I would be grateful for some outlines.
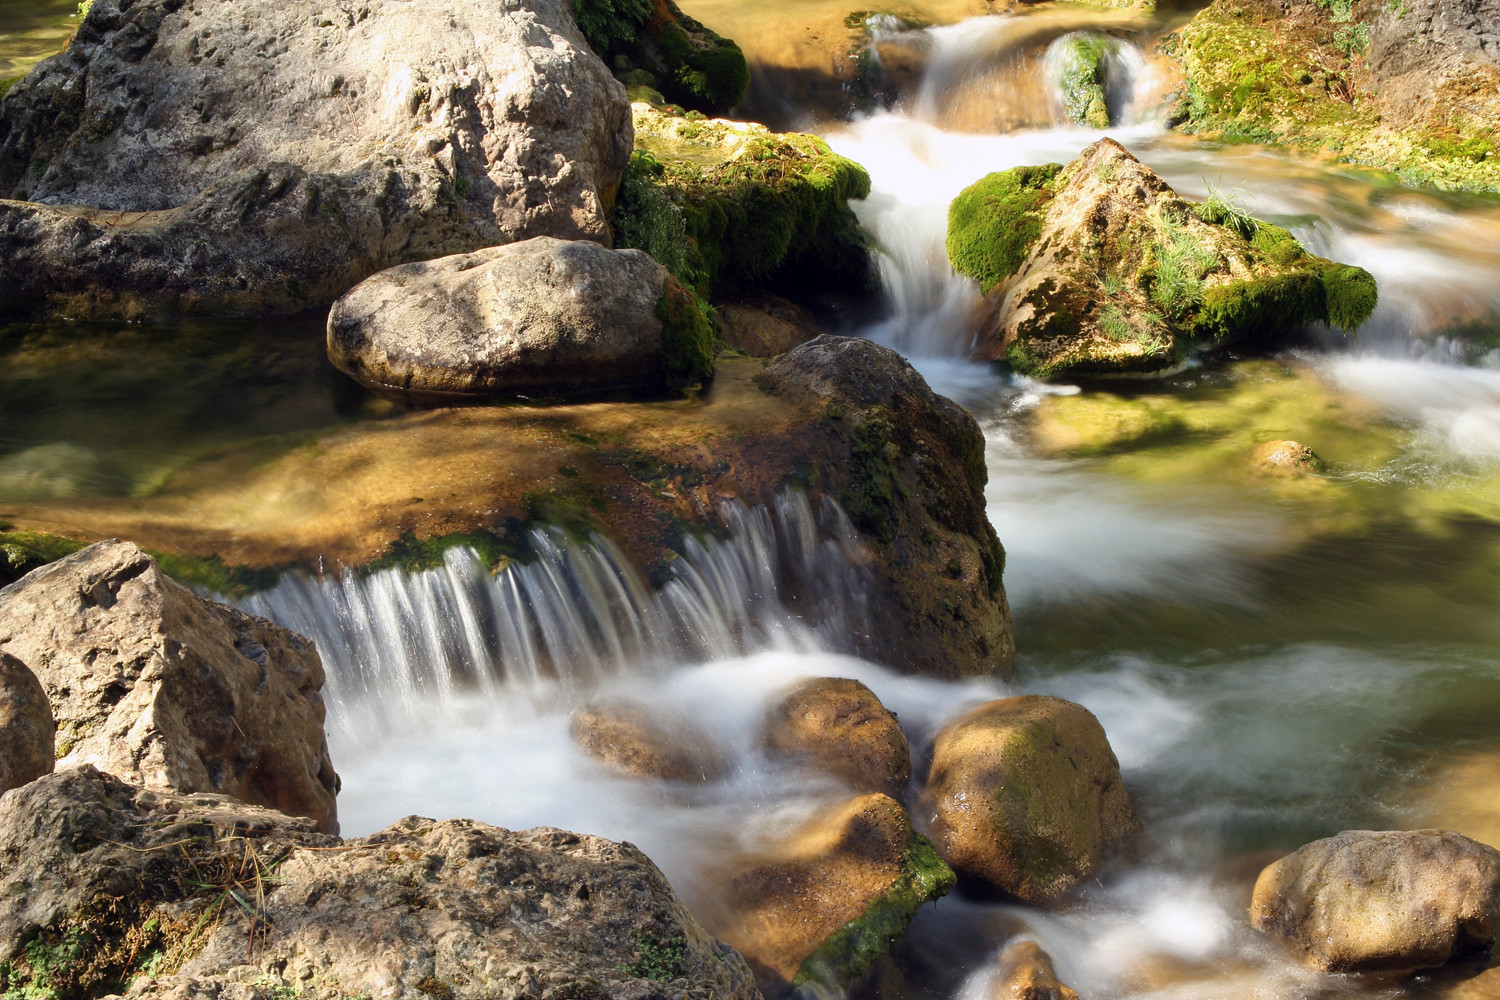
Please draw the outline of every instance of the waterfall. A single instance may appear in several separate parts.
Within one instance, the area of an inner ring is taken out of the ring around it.
[[[326,696],[335,726],[387,729],[421,706],[538,690],[585,691],[605,678],[624,673],[656,674],[675,664],[722,659],[764,649],[848,649],[868,627],[861,542],[840,508],[826,497],[815,506],[800,492],[786,492],[770,507],[728,502],[720,512],[727,538],[687,541],[665,584],[654,591],[613,542],[597,535],[580,542],[551,527],[532,532],[533,562],[511,564],[493,575],[472,548],[447,549],[440,567],[414,572],[393,568],[372,573],[290,574],[273,588],[245,599],[239,606],[314,639],[327,671]]]

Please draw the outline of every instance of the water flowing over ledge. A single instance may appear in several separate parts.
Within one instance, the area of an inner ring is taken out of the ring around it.
[[[658,673],[675,664],[725,659],[765,649],[844,650],[869,627],[861,544],[842,510],[827,497],[813,504],[800,491],[780,494],[773,508],[729,502],[720,510],[728,538],[688,539],[667,583],[654,591],[613,542],[598,536],[578,542],[557,529],[538,529],[531,537],[536,560],[491,574],[474,549],[449,548],[440,567],[416,572],[395,568],[369,574],[289,575],[274,588],[242,600],[241,607],[315,639],[329,676],[325,690],[333,723],[345,737],[357,737],[353,729],[384,731],[423,706],[478,694],[494,697],[546,685],[582,691],[613,675]]]

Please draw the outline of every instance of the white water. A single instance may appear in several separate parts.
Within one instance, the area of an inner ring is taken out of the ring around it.
[[[976,411],[988,435],[989,514],[1008,550],[1006,586],[1021,625],[1017,690],[1052,693],[1084,703],[1103,721],[1146,825],[1130,856],[1103,872],[1077,905],[1050,913],[949,898],[913,926],[904,958],[929,970],[933,994],[983,1000],[997,952],[1021,935],[1040,941],[1084,997],[1273,997],[1380,994],[1382,987],[1314,979],[1249,930],[1244,913],[1256,855],[1350,827],[1423,825],[1412,791],[1432,763],[1474,735],[1442,721],[1459,705],[1500,708],[1500,654],[1459,641],[1424,647],[1374,629],[1367,641],[1284,641],[1257,569],[1294,540],[1283,515],[1245,502],[1223,483],[1158,490],[1108,477],[1088,462],[1035,459],[1017,431],[1047,394],[1080,390],[1008,380],[968,361],[977,291],[949,271],[942,245],[948,201],[989,170],[1069,159],[1100,134],[1067,127],[990,136],[942,130],[943,96],[999,62],[1015,62],[1005,17],[931,31],[931,69],[911,107],[862,120],[828,137],[836,149],[870,169],[875,191],[855,209],[879,242],[893,313],[865,333],[910,355],[935,385]],[[903,719],[919,761],[935,730],[973,703],[1009,692],[1005,685],[906,678],[845,655],[850,631],[867,628],[845,529],[826,511],[820,524],[793,505],[777,513],[735,512],[733,538],[688,552],[672,585],[652,595],[605,541],[583,546],[539,537],[540,562],[491,577],[462,552],[427,574],[290,581],[252,607],[317,637],[329,665],[334,754],[345,782],[339,805],[346,833],[366,833],[407,813],[469,816],[512,827],[548,824],[630,840],[647,851],[701,915],[712,916],[723,858],[776,840],[817,805],[848,792],[827,778],[774,765],[758,752],[759,721],[772,697],[802,675],[857,676]],[[1468,364],[1453,341],[1422,339],[1446,320],[1500,307],[1500,232],[1437,200],[1407,193],[1371,209],[1363,181],[1331,183],[1318,171],[1261,151],[1184,149],[1149,122],[1108,130],[1187,195],[1202,197],[1209,181],[1242,191],[1252,213],[1283,219],[1318,252],[1367,266],[1379,278],[1383,300],[1373,323],[1351,344],[1329,333],[1314,361],[1332,385],[1411,428],[1410,458],[1434,465],[1485,465],[1500,457],[1500,369]],[[698,722],[718,738],[735,766],[725,780],[694,788],[619,779],[582,754],[567,735],[571,709],[592,696],[623,696]],[[1104,608],[1123,615],[1264,618],[1257,642],[1193,645],[1172,635],[1069,636],[1069,614]],[[814,628],[786,603],[778,582],[788,568],[823,599]],[[1061,634],[1027,635],[1027,615],[1041,613]],[[1028,640],[1053,652],[1028,656]]]

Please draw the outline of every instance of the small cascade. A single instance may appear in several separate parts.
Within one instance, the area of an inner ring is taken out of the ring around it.
[[[761,649],[845,649],[868,630],[858,538],[843,512],[827,498],[814,507],[800,491],[779,495],[773,508],[727,504],[721,512],[728,538],[688,541],[666,584],[654,592],[613,542],[597,535],[582,543],[553,528],[532,532],[533,561],[491,574],[474,549],[449,548],[440,567],[413,573],[397,568],[366,574],[351,571],[319,577],[292,573],[272,589],[246,598],[240,606],[315,639],[328,674],[325,690],[336,725],[346,730],[373,726],[378,734],[410,715],[414,706],[498,696],[541,689],[587,690],[609,676],[659,672],[672,664],[730,658]]]
[[[1077,31],[1060,36],[1048,46],[1042,58],[1048,80],[1053,89],[1054,107],[1058,123],[1100,128],[1130,123],[1135,113],[1136,83],[1145,70],[1145,58],[1136,46],[1127,41],[1097,32]]]

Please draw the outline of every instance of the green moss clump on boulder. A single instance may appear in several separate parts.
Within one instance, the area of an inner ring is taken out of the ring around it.
[[[977,277],[990,296],[989,327],[977,353],[1033,377],[1161,372],[1179,364],[1194,345],[1238,341],[1272,347],[1303,325],[1320,322],[1355,330],[1372,314],[1377,298],[1374,279],[1366,271],[1310,255],[1287,230],[1248,217],[1233,198],[1215,191],[1206,205],[1181,200],[1162,179],[1110,139],[1091,145],[1068,167],[1022,168],[989,176],[961,194],[950,207],[949,254],[955,271]]]
[[[36,568],[75,552],[84,547],[87,543],[40,532],[6,530],[9,526],[0,523],[0,586],[8,585]]]
[[[872,282],[867,242],[848,201],[868,196],[871,181],[863,167],[833,152],[822,139],[809,135],[773,133],[761,126],[720,120],[696,121],[672,111],[633,104],[637,144],[611,218],[618,246],[644,249],[705,300],[755,288],[794,293],[810,288],[867,292]]]
[[[740,102],[749,84],[748,63],[737,45],[683,12],[673,0],[573,0],[574,16],[591,48],[604,60],[618,68],[622,79],[659,89],[666,98],[685,107],[709,114],[723,114]],[[637,74],[648,73],[652,79],[647,83]]]
[[[656,314],[663,324],[661,354],[667,385],[678,390],[698,384],[714,374],[718,339],[703,305],[693,293],[674,280],[668,279],[663,295],[656,305]]]
[[[1106,61],[1119,45],[1116,40],[1097,33],[1075,32],[1062,37],[1049,49],[1048,57],[1056,74],[1065,112],[1073,123],[1095,129],[1106,129],[1110,124],[1106,95]]]
[[[985,294],[1019,270],[1041,232],[1042,221],[1054,194],[1054,182],[1062,167],[1056,163],[1042,166],[1024,166],[988,175],[961,192],[950,205],[946,249],[950,263],[956,272],[975,279]]]

